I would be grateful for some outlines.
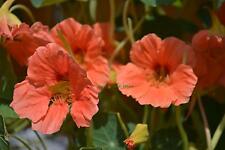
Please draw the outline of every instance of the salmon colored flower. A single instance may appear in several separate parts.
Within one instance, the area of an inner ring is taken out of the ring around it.
[[[98,110],[98,94],[96,89],[88,79],[85,71],[79,67],[78,63],[75,63],[65,50],[58,45],[53,43],[49,43],[44,47],[39,47],[33,55],[29,59],[27,75],[26,79],[20,83],[16,84],[12,103],[10,105],[21,118],[29,118],[32,122],[32,128],[45,134],[50,134],[58,131],[60,128],[69,111],[73,119],[78,127],[88,127],[93,116]]]
[[[225,85],[225,71],[224,67],[225,63],[225,37],[217,35],[211,33],[207,30],[203,30],[194,35],[194,36],[192,40],[192,46],[193,46],[196,57],[196,64],[194,70],[199,79],[198,82],[198,86],[201,88],[206,88],[210,86],[212,86],[218,83]]]
[[[43,46],[50,42],[54,41],[53,40],[50,35],[50,34],[47,33],[48,27],[43,25],[39,22],[38,22],[29,27],[27,24],[23,23],[17,26],[13,26],[11,31],[12,37],[7,39],[6,40],[4,44],[5,47],[11,56],[22,66],[27,65],[27,61],[28,59],[35,51],[39,46]]]
[[[82,25],[73,19],[69,18],[61,22],[55,26],[52,30],[52,34],[56,42],[57,43],[65,47],[65,43],[63,41],[59,36],[59,34],[62,34],[65,38],[68,43],[77,62],[87,71],[87,75],[93,84],[100,88],[104,87],[108,80],[109,73],[109,69],[107,60],[102,56],[102,50],[104,43],[101,37],[96,35],[93,29],[88,25]]]
[[[142,105],[150,104],[155,107],[160,107],[165,108],[170,106],[171,104],[178,105],[188,102],[194,88],[197,82],[197,78],[193,72],[192,68],[188,65],[182,63],[185,56],[188,61],[187,55],[190,50],[191,52],[191,47],[187,45],[183,42],[177,39],[172,37],[162,40],[154,34],[149,34],[144,37],[140,40],[133,44],[131,51],[130,56],[132,62],[123,67],[117,77],[117,83],[120,91],[127,96],[131,96],[135,99]]]

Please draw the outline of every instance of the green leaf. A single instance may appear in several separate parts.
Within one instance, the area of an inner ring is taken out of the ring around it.
[[[14,86],[16,82],[17,79],[13,69],[13,67],[10,59],[6,52],[6,50],[2,48],[0,48],[0,80],[0,97],[4,99],[11,100],[12,98]]]
[[[37,8],[38,8],[46,6],[55,4],[60,3],[65,1],[67,0],[31,0],[32,5]]]
[[[93,137],[93,144],[97,147],[101,147],[102,149],[103,150],[125,150],[123,142],[125,138],[124,137],[119,124],[115,113],[102,113],[104,114],[99,114],[94,118]]]
[[[140,0],[146,5],[156,7],[158,5],[167,5],[172,4],[178,0]]]
[[[9,150],[9,143],[6,138],[7,138],[7,133],[5,123],[3,118],[0,114],[0,149],[3,150]]]
[[[0,104],[0,114],[5,118],[18,118],[18,116],[10,107],[6,105]]]

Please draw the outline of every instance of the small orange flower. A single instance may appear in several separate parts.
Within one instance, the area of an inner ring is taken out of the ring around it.
[[[149,34],[144,37],[140,40],[134,43],[131,50],[130,57],[133,63],[129,63],[121,69],[117,77],[117,83],[120,91],[127,96],[131,96],[135,99],[142,105],[150,104],[155,107],[160,107],[165,108],[170,106],[171,104],[178,105],[188,102],[194,88],[197,82],[197,78],[193,72],[191,66],[181,63],[184,59],[192,49],[182,41],[172,37],[162,40],[154,34]]]
[[[10,105],[21,118],[27,118],[32,120],[32,128],[45,134],[50,134],[59,131],[61,126],[69,111],[78,127],[88,127],[93,116],[98,110],[98,93],[96,88],[92,84],[87,77],[85,71],[76,63],[73,60],[65,50],[56,44],[51,43],[44,47],[39,47],[33,55],[29,59],[27,75],[26,79],[20,83],[16,84],[13,97],[13,101]]]
[[[65,45],[62,40],[59,36],[59,32],[62,33],[69,45],[72,50],[77,63],[78,63],[87,71],[87,75],[93,84],[100,88],[104,87],[108,80],[109,76],[109,70],[108,61],[102,56],[102,52],[104,43],[101,37],[97,35],[96,34],[94,30],[88,25],[82,25],[70,17],[69,19],[66,19],[58,24],[53,28],[51,33],[57,43],[66,48]]]
[[[12,37],[5,40],[4,46],[12,57],[22,66],[27,65],[27,61],[28,59],[35,51],[39,46],[43,46],[52,41],[54,41],[53,40],[49,34],[48,36],[48,27],[43,25],[39,22],[34,23],[30,28],[27,24],[23,23],[17,26],[13,26],[11,31]]]

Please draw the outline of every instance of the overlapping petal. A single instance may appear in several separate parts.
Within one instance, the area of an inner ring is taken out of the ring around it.
[[[69,109],[68,104],[62,101],[63,100],[58,100],[58,101],[52,104],[49,108],[45,116],[38,121],[32,123],[32,129],[33,129],[45,134],[51,134],[56,132],[60,130],[60,128],[68,113]]]
[[[28,118],[33,121],[35,122],[42,118],[44,116],[48,109],[49,100],[51,96],[51,93],[44,87],[39,88],[35,88],[32,84],[30,84],[28,80],[24,80],[24,81],[15,85],[14,95],[13,96],[13,100],[11,104],[10,105],[21,118]]]

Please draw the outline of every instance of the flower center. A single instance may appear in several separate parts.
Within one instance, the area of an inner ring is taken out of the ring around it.
[[[74,58],[76,59],[77,63],[82,64],[84,63],[84,53],[82,49],[78,48],[76,48],[73,52]]]
[[[51,103],[49,104],[53,103],[58,100],[62,100],[68,103],[69,104],[73,103],[72,102],[72,95],[70,86],[68,81],[59,81],[58,83],[54,85],[49,87],[50,92],[51,90],[52,96],[50,100]]]
[[[160,82],[164,81],[168,75],[169,73],[169,71],[167,67],[165,66],[158,65],[155,67],[155,71],[154,75],[155,79],[159,81]]]

